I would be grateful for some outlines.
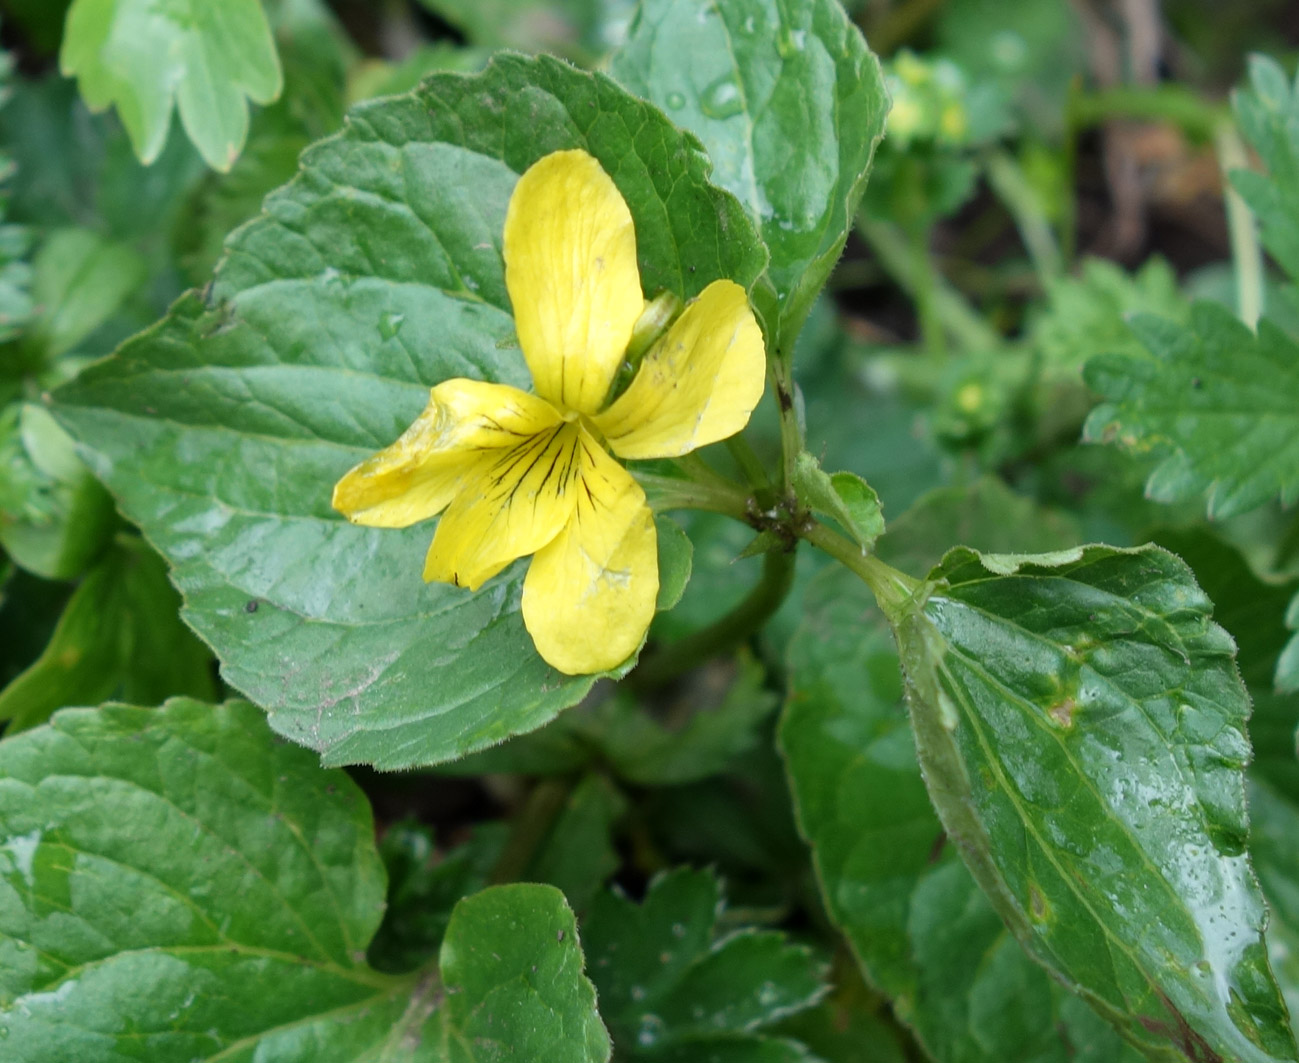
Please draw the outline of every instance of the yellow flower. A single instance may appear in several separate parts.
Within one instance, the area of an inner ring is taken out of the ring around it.
[[[523,585],[522,616],[541,657],[560,671],[581,675],[617,666],[639,647],[654,613],[658,589],[656,532],[643,490],[610,453],[624,459],[674,458],[743,429],[762,394],[765,364],[763,341],[743,288],[727,279],[709,284],[648,351],[628,388],[610,404],[607,396],[646,304],[641,288],[632,215],[613,182],[594,158],[579,149],[546,155],[521,176],[508,205],[504,235],[505,276],[522,351],[532,375],[534,394],[499,384],[455,378],[432,388],[429,406],[395,443],[349,471],[334,488],[333,506],[357,524],[401,528],[442,513],[427,556],[423,578],[475,589],[519,557],[534,555]]]

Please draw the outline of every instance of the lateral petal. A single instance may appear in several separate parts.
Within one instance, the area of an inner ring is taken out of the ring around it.
[[[512,446],[558,425],[562,419],[552,406],[539,398],[506,385],[454,378],[431,389],[429,405],[394,443],[354,467],[340,479],[333,490],[332,505],[354,523],[380,527],[404,527],[436,515],[450,503],[462,480],[486,453]]]
[[[570,520],[577,499],[581,457],[578,450],[579,430],[575,424],[562,422],[511,447],[484,458],[463,481],[462,487],[441,518],[426,559],[424,580],[439,581],[475,589],[517,558],[533,553],[555,539]]]
[[[765,377],[765,351],[762,335],[742,287],[727,279],[709,284],[646,355],[631,385],[608,409],[592,418],[614,452],[625,459],[674,457],[734,434],[744,427],[762,395]]]
[[[535,554],[523,587],[522,616],[541,657],[566,674],[587,674],[613,668],[628,658],[641,644],[654,614],[659,585],[654,521],[641,487],[583,430],[581,481],[576,487],[577,505],[570,521],[555,540]]]
[[[626,204],[616,186],[594,158],[582,150],[569,150],[546,155],[520,177],[508,206],[504,232],[505,279],[513,307],[519,341],[539,395],[566,409],[593,414],[602,404],[644,305],[637,263],[634,224]]]

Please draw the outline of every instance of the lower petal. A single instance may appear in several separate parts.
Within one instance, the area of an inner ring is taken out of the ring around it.
[[[475,589],[518,558],[533,553],[556,538],[568,523],[575,508],[580,472],[579,430],[575,424],[562,423],[481,461],[462,482],[459,490],[440,521],[426,559],[424,578]]]
[[[349,470],[335,486],[331,505],[355,523],[380,527],[405,527],[434,516],[448,505],[463,481],[486,455],[511,447],[560,423],[559,415],[546,401],[509,386],[455,378],[432,388],[428,406],[397,441]]]
[[[566,674],[587,674],[615,668],[639,648],[654,615],[658,589],[657,541],[653,518],[641,488],[621,466],[583,432],[584,463],[576,490],[578,504],[567,526],[552,543],[536,553],[524,583],[522,609],[525,624],[542,658]]]

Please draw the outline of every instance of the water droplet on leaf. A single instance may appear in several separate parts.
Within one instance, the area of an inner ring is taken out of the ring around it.
[[[740,114],[744,108],[739,87],[733,78],[727,75],[714,82],[705,90],[701,99],[701,108],[705,115],[711,118],[721,120]]]

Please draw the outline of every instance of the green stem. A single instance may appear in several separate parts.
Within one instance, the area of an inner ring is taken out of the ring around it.
[[[792,371],[792,358],[786,358],[783,352],[778,351],[776,357],[769,360],[769,377],[777,402],[780,424],[782,459],[780,491],[787,495],[792,492],[798,456],[804,450],[804,429],[798,408],[798,394]]]
[[[956,342],[966,350],[992,350],[1000,344],[1000,338],[954,287],[926,262],[917,262],[914,250],[897,226],[870,218],[863,213],[858,216],[857,229],[873,250],[881,265],[891,278],[916,300],[919,276],[927,276],[932,284],[931,303],[933,313]]]
[[[694,479],[684,479],[656,474],[634,469],[632,474],[645,490],[651,507],[656,512],[678,509],[697,509],[724,514],[744,522],[747,518],[749,495],[745,489],[715,474],[706,482]]]
[[[510,835],[500,856],[489,877],[490,885],[518,881],[526,872],[566,806],[572,790],[572,782],[564,778],[548,778],[540,781],[534,786],[512,824]]]
[[[1125,118],[1168,122],[1178,126],[1190,137],[1203,141],[1212,140],[1228,111],[1223,105],[1208,101],[1181,85],[1167,83],[1159,86],[1119,86],[1089,93],[1073,93],[1069,102],[1068,124],[1075,129],[1098,125],[1115,118]]]
[[[1253,214],[1231,183],[1229,175],[1232,170],[1245,168],[1249,165],[1247,149],[1234,124],[1225,120],[1218,127],[1215,139],[1215,146],[1223,178],[1224,196],[1237,290],[1238,315],[1251,328],[1255,328],[1264,308],[1264,263]]]
[[[922,583],[889,566],[873,555],[865,552],[861,546],[823,524],[815,522],[803,531],[803,537],[811,544],[842,563],[867,584],[881,608],[891,620],[896,620],[914,599]]]
[[[943,320],[935,305],[936,293],[941,276],[930,252],[930,229],[925,226],[915,226],[909,234],[914,296],[922,341],[925,351],[937,361],[941,362],[946,356],[946,336]]]
[[[1027,179],[1017,161],[1005,150],[993,150],[985,158],[985,171],[991,188],[1011,214],[1044,288],[1062,271],[1062,261],[1059,249],[1039,196]]]
[[[796,554],[794,550],[781,547],[765,552],[761,580],[735,608],[715,622],[666,647],[643,661],[631,675],[630,680],[636,689],[647,690],[660,687],[724,652],[743,643],[759,630],[779,608],[787,596],[793,581]]]
[[[752,488],[761,491],[770,489],[770,483],[765,469],[752,447],[742,434],[736,434],[726,439],[726,445]]]

